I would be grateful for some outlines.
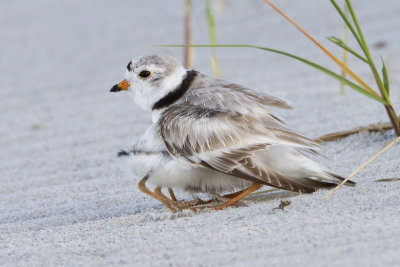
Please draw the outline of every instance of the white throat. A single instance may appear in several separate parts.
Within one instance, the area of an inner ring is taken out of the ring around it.
[[[137,88],[134,93],[135,102],[145,110],[153,113],[152,108],[155,103],[176,89],[182,82],[186,74],[186,69],[180,66],[175,70],[175,71],[166,77],[163,78],[163,82],[156,88]]]

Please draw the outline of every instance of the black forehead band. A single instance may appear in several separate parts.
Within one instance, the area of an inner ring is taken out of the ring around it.
[[[127,66],[128,71],[131,71],[132,69],[132,62],[129,62]]]

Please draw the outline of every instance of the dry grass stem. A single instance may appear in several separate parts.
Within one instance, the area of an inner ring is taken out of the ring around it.
[[[371,124],[367,126],[359,127],[352,129],[349,130],[336,132],[320,136],[320,137],[314,140],[318,142],[327,141],[333,141],[341,139],[351,135],[359,133],[364,131],[373,132],[378,132],[385,131],[393,129],[393,125],[390,123],[377,123],[375,124]]]
[[[193,47],[190,47],[191,43],[191,28],[190,24],[191,18],[191,0],[185,0],[184,17],[184,40],[185,44],[184,51],[184,67],[188,69],[193,67]]]
[[[389,182],[396,181],[400,181],[400,178],[388,178],[384,179],[380,179],[373,181],[376,182]]]
[[[365,167],[381,155],[385,152],[390,148],[400,141],[400,137],[397,137],[396,139],[392,141],[387,145],[380,151],[367,161],[350,174],[343,182],[334,188],[327,194],[323,197],[323,200],[325,200],[329,198],[331,196],[344,184],[349,180],[362,169]]]

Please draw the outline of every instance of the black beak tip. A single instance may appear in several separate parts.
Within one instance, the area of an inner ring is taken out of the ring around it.
[[[115,85],[111,88],[110,92],[118,92],[122,90],[118,87],[118,85],[117,84]]]

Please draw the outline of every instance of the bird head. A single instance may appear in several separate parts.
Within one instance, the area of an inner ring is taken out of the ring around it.
[[[135,102],[145,110],[151,111],[154,104],[176,88],[181,82],[187,70],[175,59],[169,56],[156,54],[154,55],[143,56],[132,60],[126,66],[125,79],[111,88],[110,92],[130,91],[133,95]]]

